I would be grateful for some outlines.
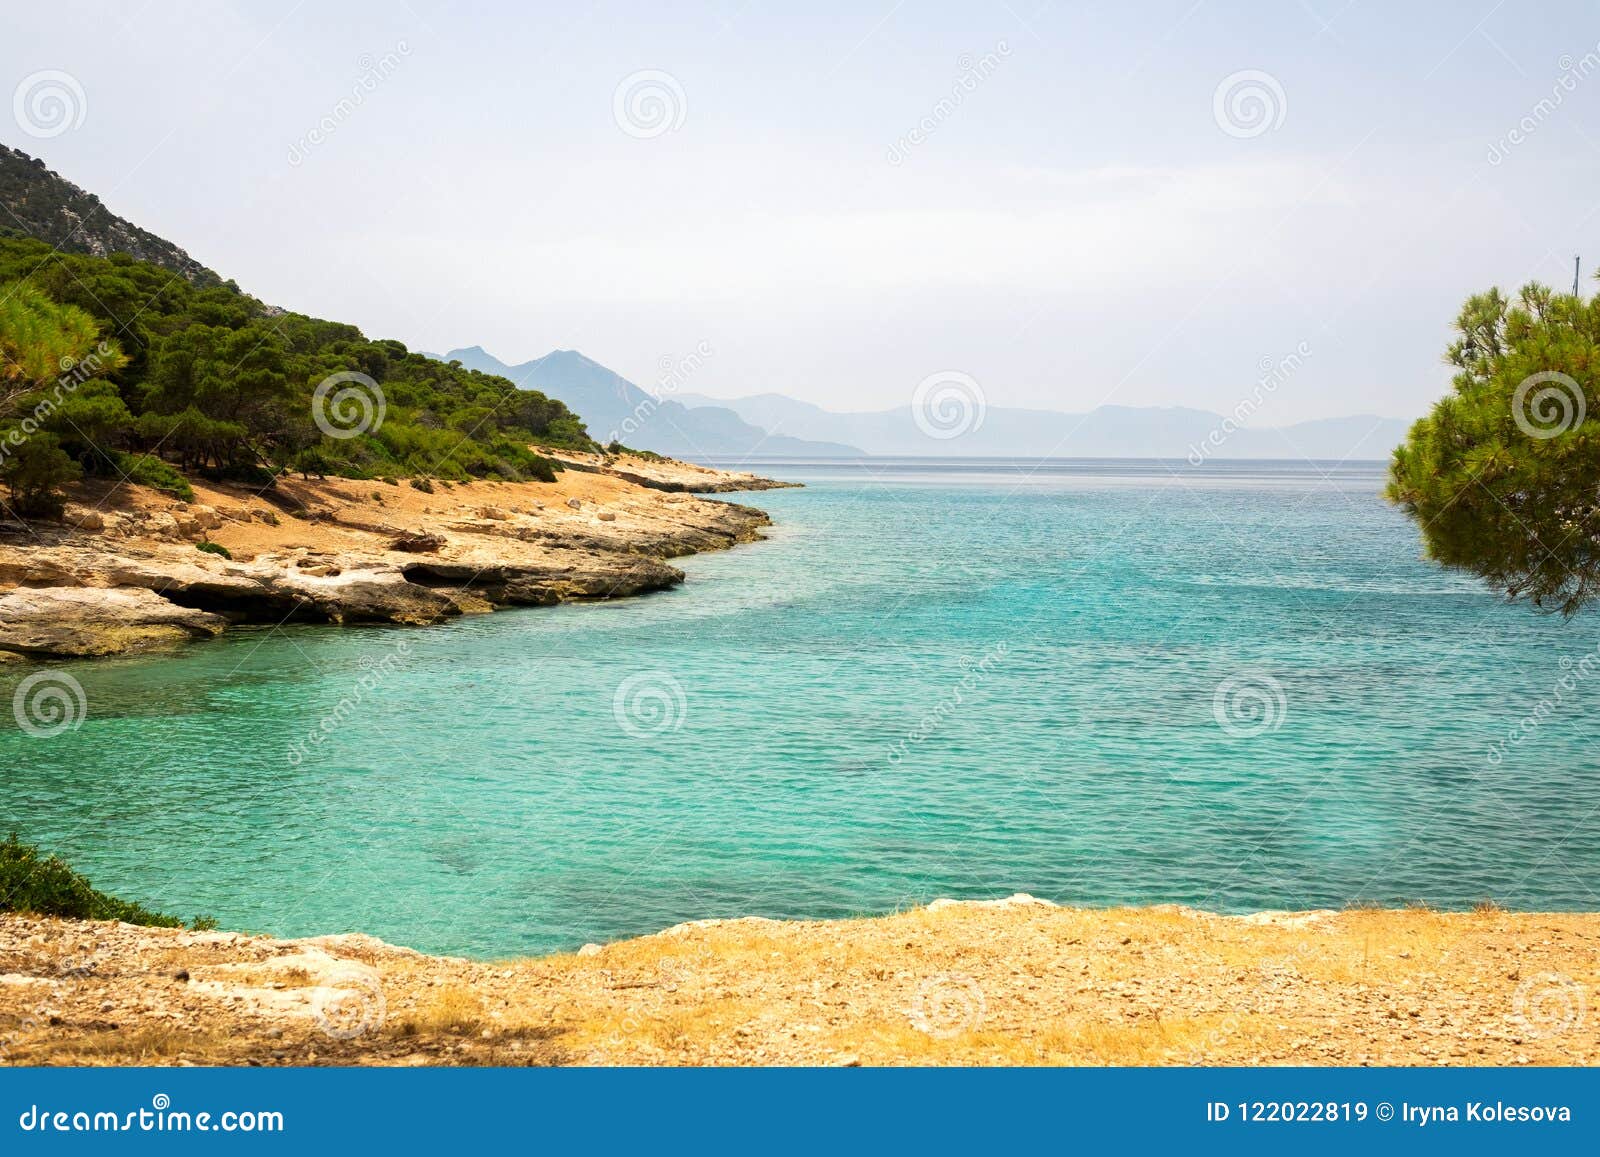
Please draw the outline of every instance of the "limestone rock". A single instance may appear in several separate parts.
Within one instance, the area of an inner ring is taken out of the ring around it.
[[[138,587],[19,587],[0,597],[0,650],[34,655],[95,656],[159,646],[220,633],[227,623],[221,615],[174,604],[153,591]]]
[[[408,532],[390,542],[389,549],[408,553],[437,553],[446,543],[446,539],[438,534],[419,532]]]
[[[90,508],[72,506],[67,509],[64,519],[68,524],[87,531],[102,531],[106,525],[105,517],[98,511]]]

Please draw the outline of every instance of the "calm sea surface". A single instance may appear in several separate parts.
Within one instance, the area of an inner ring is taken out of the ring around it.
[[[174,655],[65,665],[89,703],[82,727],[43,739],[26,735],[0,710],[0,826],[61,854],[105,889],[187,917],[208,912],[225,926],[292,935],[359,930],[427,950],[489,955],[565,949],[711,916],[827,917],[880,912],[940,896],[987,897],[1022,891],[1073,904],[1178,902],[1228,910],[1420,901],[1460,907],[1489,896],[1513,908],[1600,909],[1600,663],[1593,615],[1566,623],[1498,602],[1476,582],[1420,562],[1417,530],[1380,499],[1381,467],[1130,462],[878,462],[771,466],[808,487],[749,496],[777,521],[769,541],[687,561],[684,587],[638,600],[482,615],[432,629],[247,628]],[[7,702],[22,674],[0,675]]]

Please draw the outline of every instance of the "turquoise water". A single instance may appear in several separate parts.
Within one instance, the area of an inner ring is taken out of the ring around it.
[[[1600,641],[1593,616],[1565,623],[1499,602],[1474,582],[1419,561],[1416,528],[1379,499],[1379,467],[1208,466],[1198,471],[1154,463],[954,464],[881,463],[779,467],[809,487],[751,497],[777,520],[770,541],[686,561],[687,585],[646,599],[479,616],[432,629],[247,628],[173,656],[71,664],[89,706],[78,730],[31,738],[2,711],[0,826],[59,852],[105,888],[180,914],[213,913],[227,926],[294,935],[358,929],[428,950],[488,955],[564,949],[710,916],[821,917],[880,912],[939,896],[988,897],[1020,890],[1076,904],[1179,902],[1229,910],[1417,901],[1459,907],[1489,896],[1515,908],[1600,909],[1600,760],[1595,749],[1600,670],[1577,665]],[[1515,744],[1506,738],[1544,699],[1552,704]]]

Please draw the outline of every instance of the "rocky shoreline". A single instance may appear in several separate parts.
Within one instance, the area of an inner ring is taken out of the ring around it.
[[[495,962],[429,956],[357,934],[297,940],[0,914],[0,1063],[21,1065],[192,1064],[265,1065],[876,1065],[903,1064],[1386,1065],[1600,1064],[1600,1031],[1592,1012],[1600,973],[1600,914],[1356,909],[1230,916],[1180,908],[1073,909],[1021,895],[993,901],[949,901],[879,918],[829,921],[706,920],[566,955]]]
[[[128,484],[78,488],[61,523],[0,524],[0,662],[122,654],[217,636],[231,624],[300,622],[429,624],[499,608],[629,596],[676,585],[685,575],[667,559],[756,540],[771,519],[753,507],[695,497],[690,490],[760,489],[787,484],[665,460],[572,455],[554,483],[477,481],[463,484],[282,479],[270,490],[197,484],[193,503]]]

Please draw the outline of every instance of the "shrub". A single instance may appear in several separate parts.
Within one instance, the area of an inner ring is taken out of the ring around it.
[[[122,900],[94,889],[88,880],[55,856],[42,856],[35,847],[21,843],[14,832],[0,847],[0,910],[76,919],[117,920],[133,924],[168,927],[183,927],[183,922],[176,918],[151,911],[138,904]]]
[[[221,544],[209,541],[204,541],[196,544],[196,549],[202,552],[219,556],[231,560],[233,556],[229,550]]]
[[[0,463],[0,478],[11,491],[10,508],[21,518],[58,518],[64,509],[65,499],[59,488],[81,476],[81,468],[62,450],[54,434],[38,432],[17,442]]]
[[[127,453],[117,453],[114,457],[118,468],[128,481],[170,494],[186,502],[193,501],[194,493],[189,481],[175,467],[158,457],[151,455],[138,455]]]
[[[409,484],[415,489],[430,494],[434,492],[434,487],[429,479],[421,477],[414,477],[409,480]]]

